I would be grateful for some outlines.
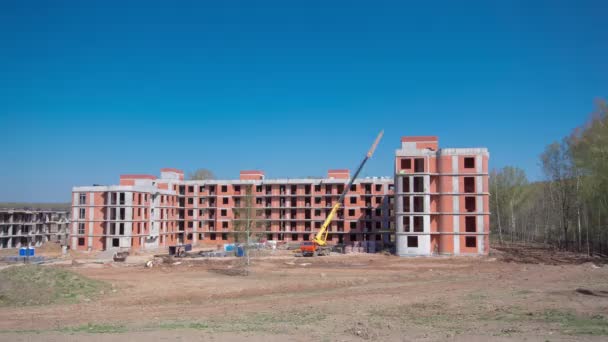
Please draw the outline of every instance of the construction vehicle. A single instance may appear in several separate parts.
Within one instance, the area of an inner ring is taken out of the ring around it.
[[[303,242],[300,246],[300,253],[304,256],[308,256],[329,255],[332,248],[327,245],[328,228],[337,212],[342,206],[346,196],[355,180],[361,171],[368,159],[370,159],[383,135],[383,131],[381,131],[355,172],[344,189],[337,202],[333,205],[332,209],[314,238],[311,242]]]
[[[127,251],[118,251],[113,254],[113,261],[116,262],[125,262],[127,257],[129,256],[129,252]]]

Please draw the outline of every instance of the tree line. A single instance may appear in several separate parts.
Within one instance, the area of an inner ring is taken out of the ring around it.
[[[583,125],[574,129],[570,135],[548,145],[539,157],[544,177],[544,181],[530,182],[522,169],[514,166],[509,166],[490,172],[490,201],[492,238],[501,243],[506,241],[517,242],[535,242],[562,249],[582,252],[592,255],[608,256],[608,105],[601,100],[590,119]]]

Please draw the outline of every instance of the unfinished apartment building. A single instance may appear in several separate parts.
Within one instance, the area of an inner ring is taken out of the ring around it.
[[[62,245],[67,245],[67,239],[69,220],[69,212],[65,210],[19,209],[0,209],[0,249],[28,247],[39,247],[47,242],[56,242]]]
[[[98,185],[78,187],[73,188],[72,197],[72,211],[70,235],[70,245],[73,250],[91,250],[156,248],[163,246],[176,244],[179,225],[178,213],[180,208],[177,194],[174,185],[183,182],[183,172],[173,169],[161,169],[161,177],[137,174],[121,175],[119,185],[102,186]]]
[[[111,248],[156,248],[185,243],[217,245],[243,239],[244,228],[248,221],[258,238],[281,241],[307,241],[312,239],[343,190],[350,176],[348,170],[330,170],[326,179],[266,179],[262,171],[241,171],[239,180],[184,180],[184,172],[174,169],[161,169],[160,179],[150,175],[121,175],[119,185],[80,187],[73,188],[73,206],[71,236],[72,249],[87,250],[103,250]],[[330,226],[328,240],[332,243],[345,243],[368,240],[388,241],[392,219],[391,203],[393,192],[393,180],[389,178],[374,178],[358,179],[353,185],[344,205]]]
[[[488,166],[489,152],[484,148],[438,148],[438,138],[433,136],[421,136],[417,137],[402,137],[401,148],[395,151],[395,196],[396,244],[397,254],[402,256],[435,255],[483,255],[489,252],[489,199]]]

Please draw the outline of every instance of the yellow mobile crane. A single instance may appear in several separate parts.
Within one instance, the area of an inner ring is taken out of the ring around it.
[[[331,247],[327,245],[326,241],[328,233],[328,228],[337,212],[343,204],[345,197],[349,191],[354,181],[357,177],[368,159],[370,159],[383,135],[383,131],[381,131],[377,137],[356,171],[349,181],[337,202],[333,205],[332,209],[312,241],[313,242],[305,242],[301,244],[300,251],[304,257],[305,256],[330,255]]]

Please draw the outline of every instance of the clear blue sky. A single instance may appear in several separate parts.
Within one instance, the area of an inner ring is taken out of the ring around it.
[[[354,168],[380,129],[387,130],[384,139],[362,175],[391,176],[394,152],[402,135],[439,135],[442,147],[489,147],[493,169],[512,164],[524,168],[532,179],[541,179],[538,157],[545,145],[564,136],[589,117],[595,99],[608,96],[608,1],[564,1],[415,1],[269,1],[33,1],[0,1],[0,147],[2,151],[0,201],[68,201],[72,185],[115,184],[120,173],[157,173],[161,167],[176,167],[188,171],[201,167],[209,168],[222,178],[236,178],[240,169],[265,169],[267,177],[323,176],[329,168]]]

